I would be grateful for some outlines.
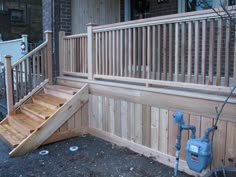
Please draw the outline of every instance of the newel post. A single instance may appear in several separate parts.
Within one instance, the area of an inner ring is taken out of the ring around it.
[[[59,64],[60,70],[59,68],[60,74],[60,76],[63,76],[65,59],[65,55],[64,51],[65,53],[64,44],[64,40],[63,40],[65,36],[65,32],[64,31],[60,31],[59,34]]]
[[[52,33],[53,32],[49,31],[44,32],[46,33],[47,46],[46,50],[47,48],[46,53],[46,58],[47,62],[46,60],[47,65],[46,68],[47,66],[47,71],[48,81],[49,79],[48,83],[50,84],[54,83],[52,81],[53,76],[52,78]]]
[[[13,88],[12,71],[11,60],[12,56],[8,55],[6,55],[5,58],[6,63],[5,64],[5,72],[6,88],[7,104],[8,115],[12,115],[14,113],[13,98]]]
[[[88,64],[88,78],[89,80],[93,80],[93,76],[95,73],[95,63],[96,65],[95,60],[95,43],[93,31],[93,26],[97,26],[96,25],[92,23],[88,23],[90,24],[87,24],[87,37],[88,41],[87,44],[87,48]]]

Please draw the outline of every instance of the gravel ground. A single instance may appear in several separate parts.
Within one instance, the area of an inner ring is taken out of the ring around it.
[[[9,158],[8,154],[10,150],[0,141],[0,176],[3,177],[142,177],[146,176],[164,177],[171,177],[173,174],[173,169],[157,162],[150,158],[148,158],[122,147],[120,147],[90,135],[87,135],[44,146],[31,153],[21,157],[13,158]],[[43,156],[38,153],[42,150],[48,150],[50,154]],[[77,146],[80,148],[76,151],[72,152],[68,149],[72,146]],[[178,177],[191,177],[184,173],[180,173]]]

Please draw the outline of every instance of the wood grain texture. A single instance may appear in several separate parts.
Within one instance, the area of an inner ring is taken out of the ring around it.
[[[168,148],[168,122],[169,124],[168,115],[168,110],[164,109],[160,109],[160,119],[159,136],[159,151],[164,153],[167,154]]]

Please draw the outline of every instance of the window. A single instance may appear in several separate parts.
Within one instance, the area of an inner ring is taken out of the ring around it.
[[[187,12],[194,11],[203,10],[212,8],[212,0],[186,0],[186,10]]]
[[[9,9],[10,13],[10,20],[13,22],[23,22],[23,10],[13,9]]]

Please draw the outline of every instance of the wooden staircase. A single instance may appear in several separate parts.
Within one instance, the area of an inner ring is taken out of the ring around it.
[[[0,124],[0,138],[14,149],[10,152],[10,156],[17,156],[22,155],[31,151],[38,147],[68,120],[71,115],[88,101],[88,86],[86,85],[80,89],[71,88],[63,86],[57,85],[46,85],[37,93],[32,96],[23,104],[17,109],[14,115],[8,115]]]

